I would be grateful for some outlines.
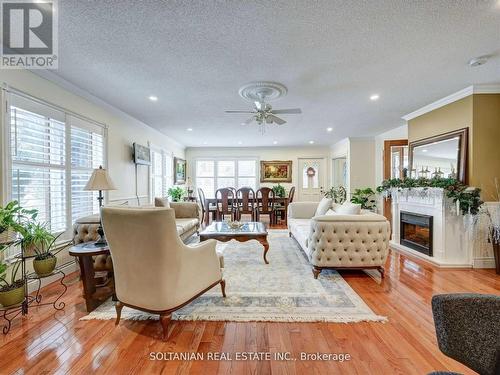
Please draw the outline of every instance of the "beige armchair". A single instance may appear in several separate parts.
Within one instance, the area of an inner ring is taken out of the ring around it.
[[[176,229],[174,210],[169,208],[138,209],[115,207],[103,207],[102,212],[103,226],[113,260],[115,277],[117,325],[120,321],[121,311],[124,306],[160,315],[164,340],[168,335],[168,328],[172,312],[184,306],[219,283],[222,289],[222,294],[225,298],[225,282],[222,277],[220,263],[215,248],[217,242],[212,240],[190,246],[185,245],[181,240]]]

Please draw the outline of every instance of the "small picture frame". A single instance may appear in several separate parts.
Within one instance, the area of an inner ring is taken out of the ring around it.
[[[180,158],[174,157],[174,184],[177,185],[184,185],[186,182],[186,160]]]
[[[260,182],[269,183],[275,183],[279,182],[292,183],[292,161],[291,160],[287,161],[260,161],[261,168],[260,175]]]

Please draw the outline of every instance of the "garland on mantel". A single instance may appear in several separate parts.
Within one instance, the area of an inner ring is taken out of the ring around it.
[[[463,215],[469,214],[474,215],[478,214],[481,206],[484,202],[480,198],[480,189],[468,186],[453,178],[441,178],[437,177],[432,179],[422,178],[388,179],[383,181],[381,186],[376,187],[377,192],[390,196],[394,190],[401,191],[404,189],[423,188],[426,190],[430,188],[442,188],[447,198],[457,205]]]

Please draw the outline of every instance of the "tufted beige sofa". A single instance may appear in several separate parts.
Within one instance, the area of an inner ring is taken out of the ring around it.
[[[353,269],[375,268],[379,270],[383,276],[385,262],[389,251],[390,225],[384,216],[363,210],[360,215],[346,215],[338,214],[314,216],[318,205],[318,202],[295,202],[289,205],[288,214],[288,226],[290,234],[295,238],[306,254],[313,267],[314,278],[318,277],[322,269],[355,268]]]

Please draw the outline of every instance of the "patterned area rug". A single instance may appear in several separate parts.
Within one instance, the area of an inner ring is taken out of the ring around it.
[[[386,318],[375,314],[336,271],[323,271],[318,280],[314,279],[306,256],[294,239],[289,238],[286,230],[270,230],[268,239],[270,247],[267,257],[271,264],[265,265],[263,261],[263,248],[257,241],[218,243],[218,250],[223,249],[225,263],[224,276],[226,283],[227,298],[222,298],[219,285],[173,314],[173,320],[199,320],[248,322],[253,321],[294,322],[337,322],[386,321]],[[105,319],[114,319],[116,316],[113,302],[109,300],[80,320]],[[153,315],[125,307],[122,312],[122,319],[140,320],[149,319],[158,319],[158,315]]]

